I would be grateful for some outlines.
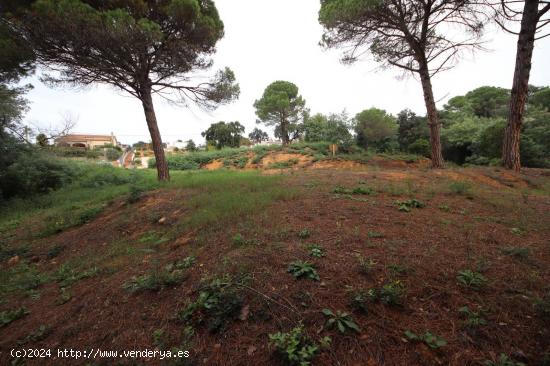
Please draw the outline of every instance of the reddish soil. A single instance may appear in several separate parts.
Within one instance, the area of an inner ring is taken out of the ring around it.
[[[0,364],[8,364],[8,351],[42,324],[50,325],[51,331],[44,340],[28,343],[25,347],[120,350],[153,348],[152,333],[161,327],[169,337],[169,346],[181,345],[183,324],[175,319],[175,313],[191,299],[196,300],[200,279],[218,274],[247,273],[252,279],[250,285],[255,291],[243,289],[244,303],[251,310],[246,319],[233,321],[221,332],[212,334],[196,323],[189,365],[283,365],[269,346],[268,334],[289,330],[301,320],[312,338],[332,336],[331,350],[322,351],[313,361],[313,365],[479,365],[503,352],[530,365],[538,365],[550,350],[550,327],[536,312],[532,302],[550,290],[550,198],[514,190],[532,179],[541,179],[541,171],[532,170],[521,176],[510,176],[494,170],[465,170],[449,171],[369,169],[362,171],[334,170],[310,170],[289,173],[282,184],[299,192],[295,199],[276,202],[263,213],[192,232],[183,230],[174,240],[160,244],[158,252],[141,255],[116,257],[109,254],[110,244],[122,240],[139,247],[138,238],[148,231],[170,231],[179,218],[194,214],[188,203],[193,191],[177,189],[152,192],[132,207],[116,202],[91,223],[33,243],[33,254],[37,256],[41,270],[55,270],[59,264],[77,258],[96,259],[98,266],[105,269],[100,275],[79,281],[70,288],[72,299],[58,306],[59,285],[50,283],[43,286],[38,300],[22,297],[10,298],[0,305],[0,311],[25,305],[30,314],[0,329]],[[145,273],[156,262],[165,263],[196,254],[198,261],[182,284],[156,292],[130,294],[120,287],[132,276]],[[407,290],[401,306],[389,307],[378,303],[370,304],[367,316],[350,309],[350,290],[377,287],[389,280],[400,280]],[[359,335],[323,330],[325,319],[321,312],[324,308],[349,311],[362,329]],[[321,281],[295,280],[287,271],[288,264],[297,259],[308,260],[315,264]],[[483,273],[489,282],[480,292],[465,288],[456,283],[457,271],[470,268]],[[444,338],[449,344],[437,350],[405,340],[405,329],[421,334],[428,330]],[[467,328],[457,309],[466,305],[475,310],[483,307],[488,324],[475,329]],[[477,185],[472,198],[453,194],[444,188],[449,181],[466,179]],[[339,196],[330,193],[337,184],[347,187],[368,186],[377,188],[377,195]],[[414,197],[426,203],[425,208],[400,213],[394,201]],[[508,246],[529,248],[530,256],[523,260],[502,254],[502,249]],[[373,259],[376,264],[371,274],[360,273],[357,256]],[[323,258],[311,258],[306,248],[308,243],[321,244],[327,253]],[[67,249],[57,258],[48,261],[44,253],[56,244],[66,245]],[[253,246],[236,247],[231,240],[236,233],[255,241]],[[28,365],[59,365],[59,359],[29,360]],[[63,364],[87,364],[90,360],[63,360]],[[300,239],[298,233],[306,228],[312,233],[307,239]],[[408,192],[387,189],[401,183]],[[521,226],[525,231],[520,237],[510,230]],[[157,359],[146,361],[149,365],[166,364]],[[117,364],[136,364],[128,360],[116,360]],[[165,217],[164,225],[157,222],[158,217]],[[501,182],[513,182],[513,188]]]

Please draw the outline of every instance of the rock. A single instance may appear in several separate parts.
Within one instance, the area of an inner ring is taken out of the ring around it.
[[[20,257],[16,255],[16,256],[11,257],[8,261],[8,265],[11,266],[13,266],[19,263],[20,261]]]
[[[158,221],[159,224],[164,224],[166,221],[166,217],[161,217]]]

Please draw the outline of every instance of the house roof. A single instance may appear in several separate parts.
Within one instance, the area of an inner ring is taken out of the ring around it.
[[[83,141],[83,140],[88,141],[96,141],[100,140],[101,141],[111,141],[114,136],[108,135],[102,135],[80,134],[70,134],[58,138],[57,140],[60,141],[76,140]]]

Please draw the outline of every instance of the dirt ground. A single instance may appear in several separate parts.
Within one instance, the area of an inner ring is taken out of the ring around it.
[[[522,176],[487,168],[432,170],[401,162],[365,166],[354,162],[298,162],[315,169],[285,170],[282,184],[297,192],[292,198],[276,202],[260,214],[235,219],[232,223],[179,233],[175,239],[158,244],[158,250],[137,255],[113,255],[113,241],[137,247],[144,233],[167,231],[183,217],[195,214],[188,203],[193,191],[180,189],[154,191],[130,208],[116,202],[90,223],[33,243],[33,260],[44,271],[54,271],[60,264],[85,258],[101,269],[99,275],[81,279],[70,287],[70,299],[60,304],[60,286],[54,282],[43,285],[39,300],[23,296],[9,298],[0,304],[0,311],[24,306],[30,313],[0,329],[0,364],[10,364],[9,350],[15,347],[122,350],[171,348],[185,343],[190,353],[186,365],[285,365],[269,343],[269,334],[289,331],[301,322],[312,339],[331,336],[330,348],[321,350],[311,363],[317,365],[481,365],[488,360],[496,361],[501,353],[529,365],[546,365],[550,357],[550,330],[548,320],[541,317],[533,303],[550,291],[550,197],[537,192],[550,181],[550,171],[527,169]],[[248,277],[247,285],[237,288],[243,303],[239,313],[218,332],[209,332],[204,323],[192,319],[188,325],[177,319],[176,313],[198,297],[201,281],[225,274]],[[197,263],[189,269],[183,283],[155,291],[128,293],[121,284],[154,268],[192,255],[197,257]],[[399,306],[390,306],[377,302],[368,303],[367,314],[350,306],[351,293],[380,287],[389,281],[400,281],[405,291]],[[28,359],[27,365],[171,364],[165,360],[91,359]],[[342,333],[324,328],[326,319],[321,311],[325,308],[349,312],[362,331]],[[290,262],[303,259],[313,263],[321,280],[296,279],[286,271]],[[488,281],[479,291],[458,284],[457,272],[467,269],[481,273]],[[447,340],[445,346],[435,349],[404,336],[406,330],[419,334],[429,331]],[[482,313],[487,324],[470,328],[457,309],[465,306]],[[427,206],[401,212],[396,201],[415,198]],[[348,188],[369,187],[371,194],[334,194],[335,186]],[[318,258],[310,256],[308,248],[312,243],[322,246],[326,256]],[[529,254],[524,257],[506,255],[503,248],[526,248]],[[46,254],[56,244],[68,248],[51,260]],[[358,258],[368,258],[373,264],[370,272],[363,273]],[[195,334],[189,341],[181,331],[191,323]],[[453,182],[467,182],[466,192],[451,188]],[[163,329],[164,345],[154,340],[154,332]],[[42,336],[28,339],[42,325],[48,325]],[[234,244],[237,233],[247,240],[243,246]],[[161,224],[147,215],[152,212],[165,219]]]

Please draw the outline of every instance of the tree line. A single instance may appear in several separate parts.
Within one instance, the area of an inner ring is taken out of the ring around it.
[[[237,99],[240,91],[234,74],[228,67],[213,73],[209,80],[195,78],[196,73],[210,71],[217,42],[224,36],[224,25],[212,0],[99,1],[91,0],[25,0],[16,2],[0,0],[0,37],[3,47],[0,85],[2,108],[2,128],[13,135],[17,133],[22,112],[13,113],[13,107],[24,110],[23,89],[11,86],[15,80],[29,74],[37,64],[50,72],[42,79],[52,85],[84,86],[99,83],[110,85],[131,95],[141,102],[157,162],[158,180],[169,180],[169,174],[152,98],[156,94],[182,106],[192,103],[208,110]],[[519,2],[510,0],[476,2],[447,0],[392,0],[370,1],[348,0],[322,0],[318,19],[324,30],[321,42],[324,47],[344,49],[343,60],[352,63],[369,52],[383,67],[394,67],[419,76],[426,107],[426,121],[432,166],[437,169],[443,166],[442,130],[445,124],[436,108],[432,80],[438,74],[452,68],[465,50],[480,50],[485,25],[492,21],[508,31],[512,22],[520,22],[515,67],[502,146],[501,158],[505,167],[516,170],[521,166],[520,151],[521,133],[529,90],[529,76],[534,45],[548,19],[550,4],[543,0],[525,0],[521,9],[516,7]],[[298,137],[293,132],[304,104],[291,84],[275,82],[265,91],[282,104],[274,106],[265,96],[254,103],[260,121],[275,126],[275,132],[285,144]],[[458,32],[445,32],[450,27],[457,28]]]
[[[268,86],[261,99],[255,103],[258,117],[264,116],[265,108],[278,109],[278,113],[274,113],[265,121],[259,118],[257,122],[274,128],[274,136],[287,143],[297,140],[309,142],[328,142],[339,145],[339,150],[344,152],[354,145],[373,151],[386,153],[401,152],[417,154],[430,158],[432,153],[429,140],[430,130],[427,121],[429,116],[417,115],[409,109],[404,109],[395,116],[381,109],[373,107],[362,111],[351,117],[345,111],[326,115],[319,113],[311,114],[303,97],[299,95],[297,86],[287,81],[276,81]],[[452,97],[436,114],[441,122],[441,148],[443,159],[459,164],[495,165],[500,163],[502,146],[505,134],[511,90],[498,87],[485,86],[472,90],[464,95]],[[550,87],[529,86],[529,96],[521,136],[521,165],[532,167],[550,167]],[[222,121],[210,126],[203,134],[209,144],[219,149],[226,147],[236,147],[249,144],[244,135],[245,128],[237,121],[226,123]],[[255,144],[268,139],[268,134],[256,127],[248,136]],[[292,123],[284,120],[287,115],[293,115]],[[294,99],[300,103],[282,103]],[[290,95],[285,95],[285,91],[290,91]],[[280,91],[275,86],[281,86]]]

